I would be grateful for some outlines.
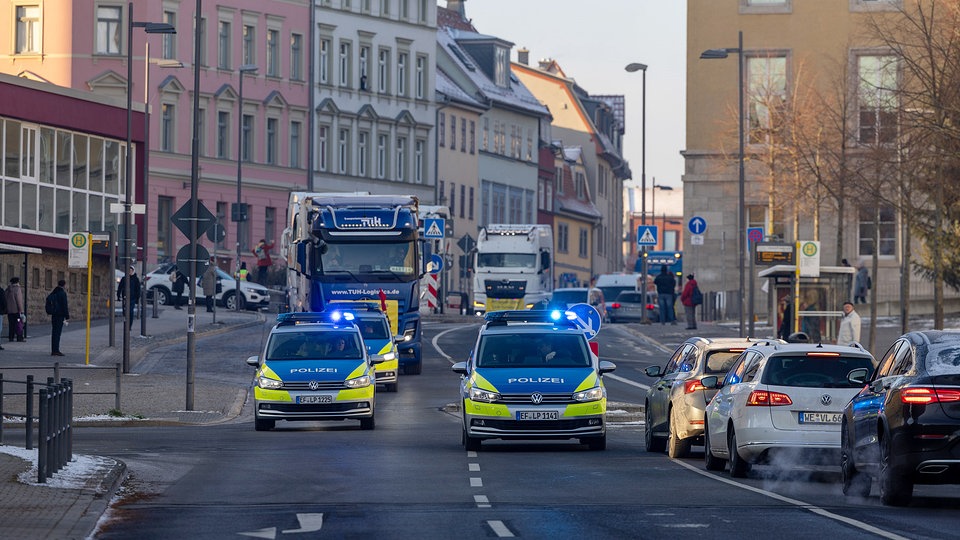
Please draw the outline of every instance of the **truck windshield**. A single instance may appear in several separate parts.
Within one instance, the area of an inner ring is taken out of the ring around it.
[[[316,273],[334,276],[340,274],[358,276],[362,274],[385,274],[405,279],[416,275],[415,250],[410,242],[398,243],[330,243],[326,252],[319,257]]]
[[[479,253],[477,261],[477,267],[484,267],[513,268],[536,269],[537,254],[503,253]]]

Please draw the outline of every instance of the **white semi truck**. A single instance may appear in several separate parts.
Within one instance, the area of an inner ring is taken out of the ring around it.
[[[478,314],[488,311],[515,309],[530,309],[541,302],[545,303],[549,300],[553,290],[553,267],[554,261],[552,228],[548,225],[538,224],[517,225],[501,224],[489,224],[479,232],[473,263],[473,311]]]

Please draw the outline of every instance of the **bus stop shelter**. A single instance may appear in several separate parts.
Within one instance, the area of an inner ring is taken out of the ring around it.
[[[20,278],[21,286],[23,293],[24,306],[29,305],[28,296],[30,288],[28,282],[29,257],[31,254],[38,255],[42,254],[42,250],[38,248],[5,243],[0,243],[0,276],[2,276],[2,284],[5,289],[8,284],[10,279],[15,276]],[[27,331],[27,324],[25,321],[24,326],[25,336]],[[10,264],[10,259],[16,260],[16,264]],[[20,260],[22,256],[22,263]]]
[[[785,315],[791,319],[793,326],[790,332],[805,332],[812,342],[835,342],[839,319],[843,316],[842,307],[844,302],[851,301],[852,284],[856,269],[848,266],[821,266],[818,277],[798,276],[796,265],[776,265],[764,269],[758,273],[758,277],[769,279],[768,296],[768,313],[775,314],[770,319],[776,321],[775,329],[779,329]],[[794,310],[791,318],[789,310]]]

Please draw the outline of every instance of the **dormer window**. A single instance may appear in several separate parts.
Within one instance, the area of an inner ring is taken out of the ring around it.
[[[498,46],[495,49],[495,84],[501,87],[509,87],[509,58],[508,49]]]

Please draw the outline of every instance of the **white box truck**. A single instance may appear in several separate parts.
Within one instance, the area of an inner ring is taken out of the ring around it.
[[[539,304],[549,301],[553,288],[553,244],[552,229],[549,225],[539,224],[516,225],[502,224],[491,224],[481,229],[477,241],[473,267],[473,311],[477,314],[492,311],[515,309],[530,309]]]

